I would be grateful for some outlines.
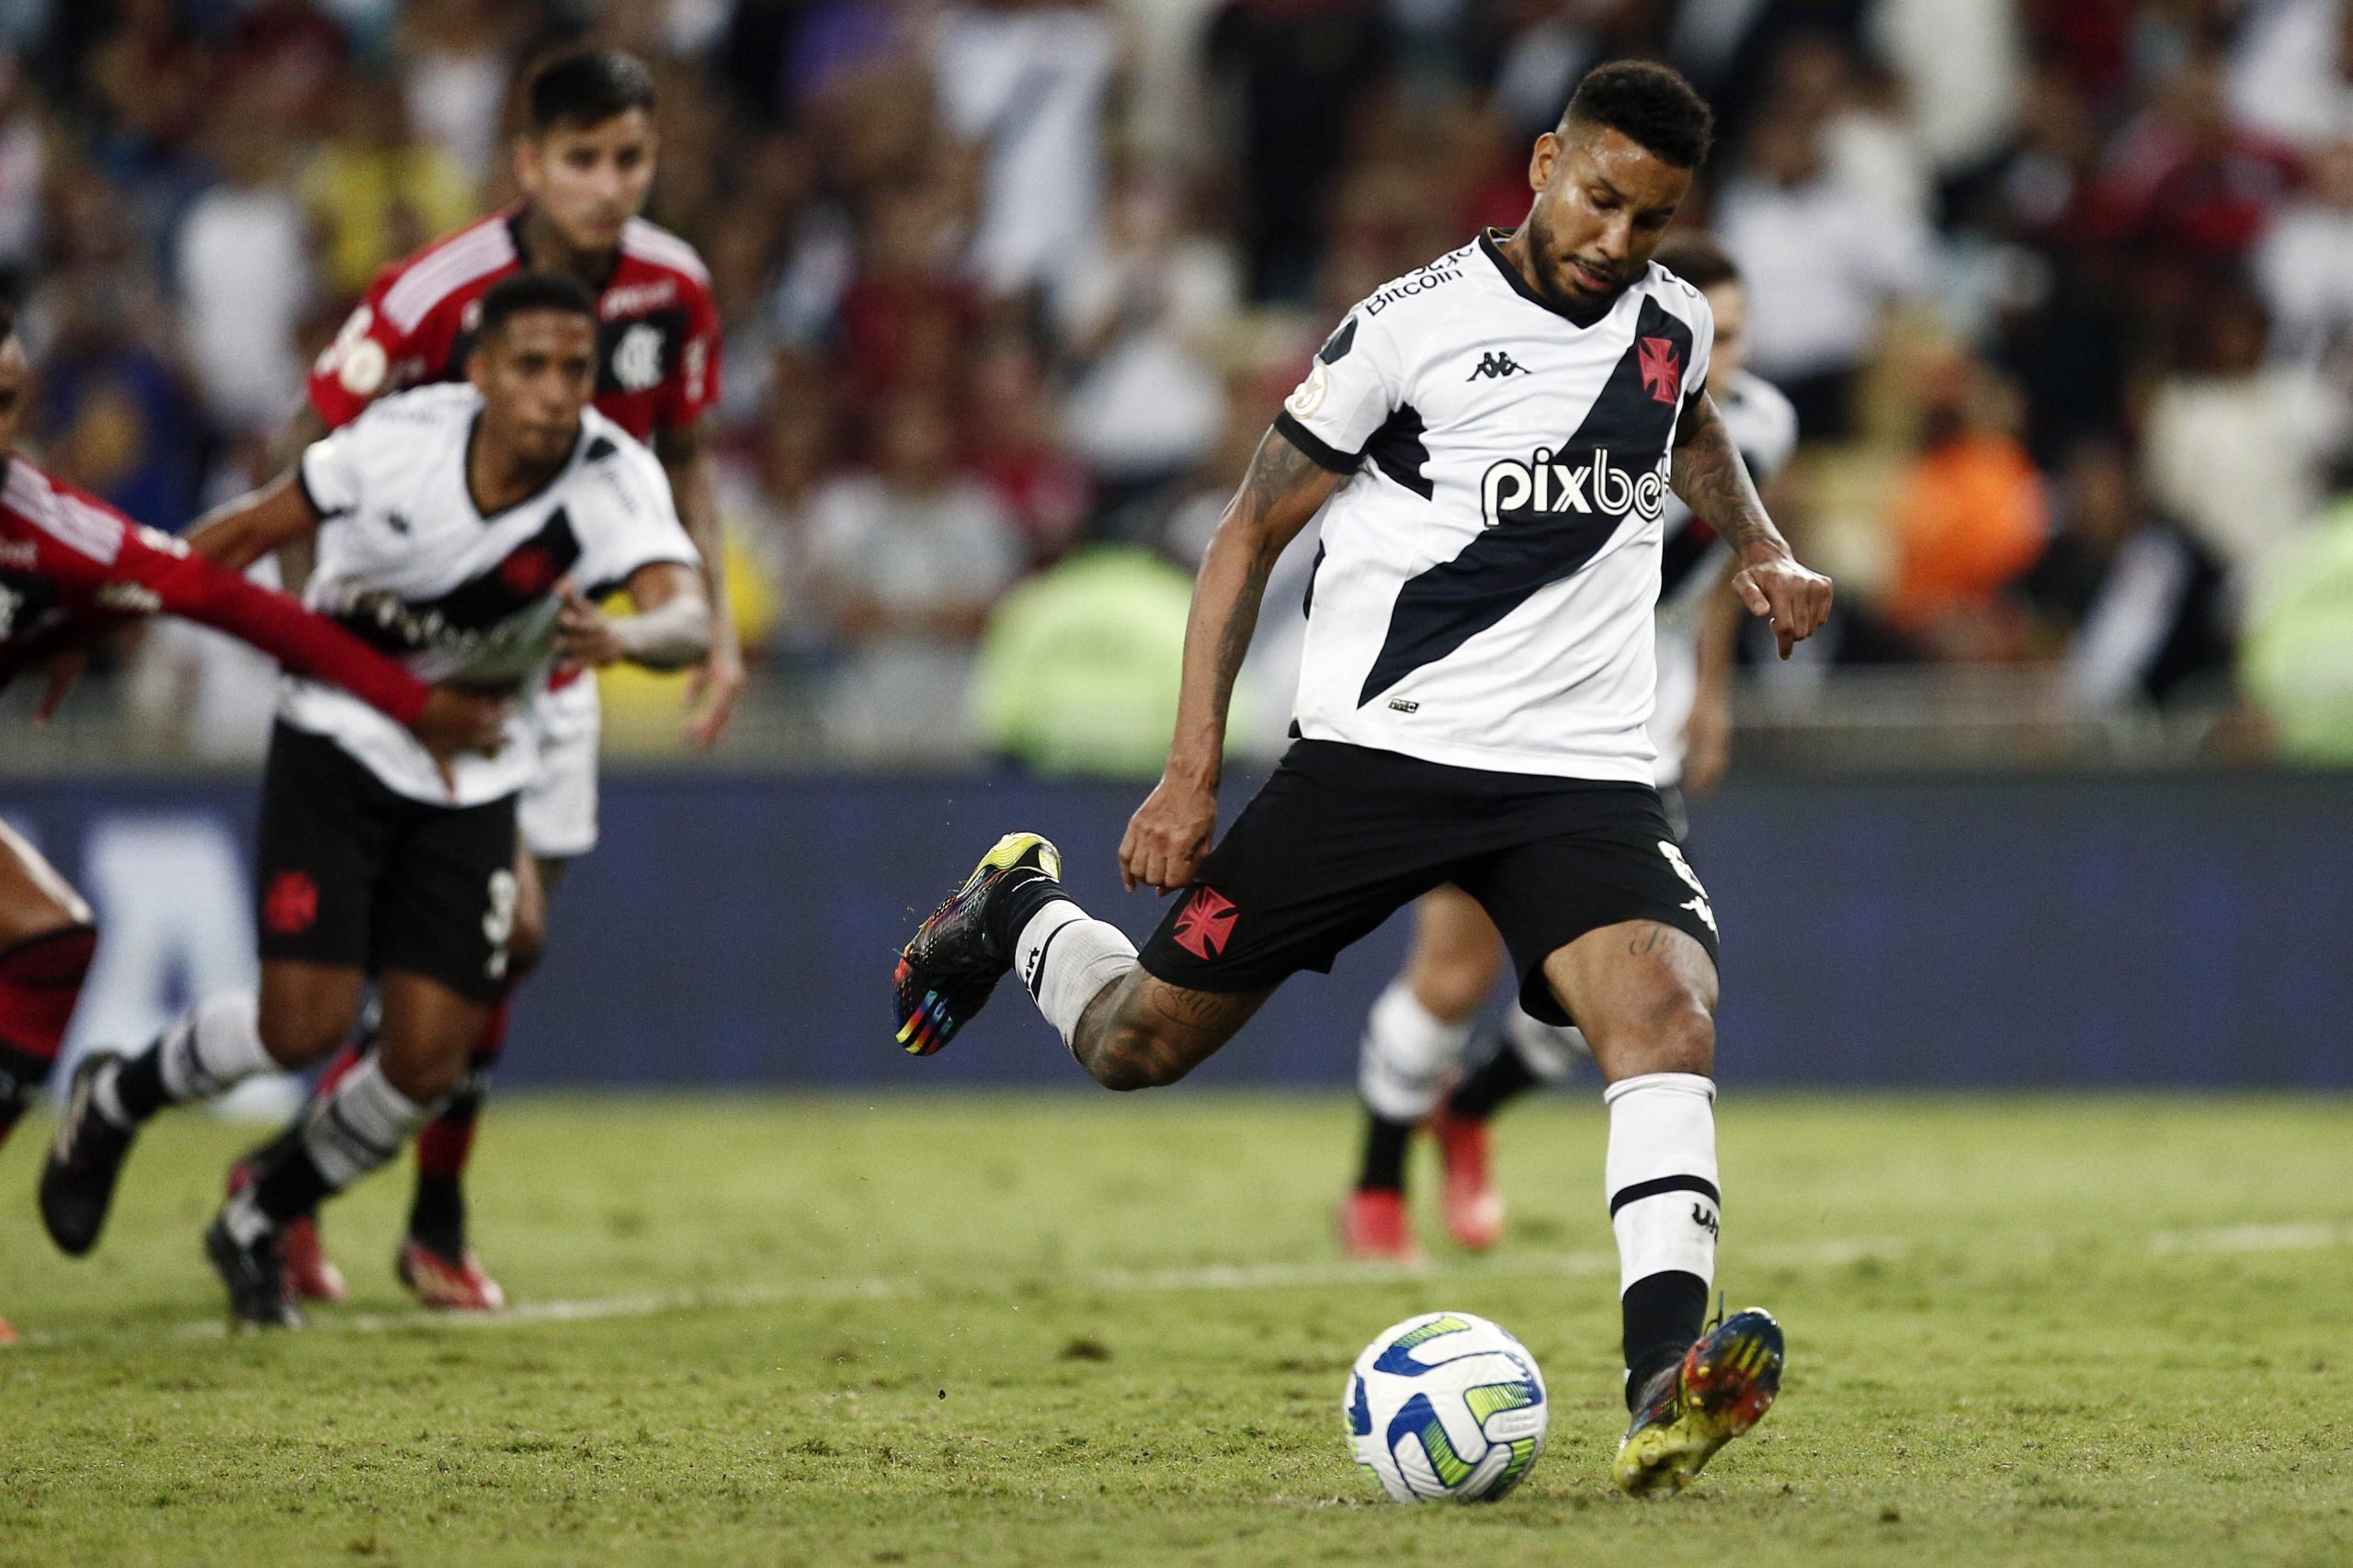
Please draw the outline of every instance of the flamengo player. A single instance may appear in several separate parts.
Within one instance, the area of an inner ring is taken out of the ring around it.
[[[271,654],[287,668],[342,687],[411,731],[423,749],[447,769],[462,750],[498,745],[505,705],[493,699],[426,685],[402,665],[286,597],[263,588],[190,551],[177,540],[139,528],[95,499],[52,480],[10,451],[28,398],[30,372],[10,309],[0,303],[0,687],[28,668],[46,668],[51,685],[39,715],[51,713],[78,670],[82,641],[125,616],[157,612],[179,615],[228,632]],[[0,1144],[46,1078],[63,1042],[96,949],[97,930],[88,906],[28,842],[0,823]],[[0,1319],[0,1345],[14,1337]]]
[[[1620,1254],[1630,1424],[1613,1468],[1629,1492],[1673,1492],[1763,1414],[1778,1389],[1783,1353],[1779,1326],[1754,1309],[1703,1330],[1720,1215],[1711,1102],[1717,936],[1707,893],[1678,851],[1652,781],[1653,619],[1669,486],[1735,549],[1742,601],[1772,622],[1784,655],[1826,617],[1831,584],[1797,562],[1767,516],[1706,390],[1713,324],[1699,294],[1649,261],[1706,152],[1712,117],[1685,80],[1662,65],[1619,62],[1588,74],[1530,158],[1531,210],[1517,232],[1488,234],[1370,295],[1343,320],[1259,449],[1203,560],[1188,623],[1177,726],[1163,778],[1131,820],[1119,853],[1128,884],[1187,890],[1142,950],[1063,894],[1055,848],[1036,834],[1008,834],[915,935],[893,976],[901,1043],[917,1054],[940,1049],[1010,970],[1097,1082],[1120,1090],[1176,1082],[1231,1038],[1288,974],[1319,969],[1405,903],[1447,882],[1474,896],[1503,933],[1531,1013],[1582,1027],[1609,1087],[1608,1198]],[[1301,738],[1212,852],[1226,710],[1269,574],[1282,549],[1327,503],[1295,715]]]
[[[529,725],[517,719],[499,756],[461,758],[445,785],[404,733],[340,693],[290,676],[265,773],[257,882],[262,890],[261,993],[203,1001],[134,1060],[98,1052],[77,1068],[40,1188],[42,1218],[60,1248],[78,1256],[96,1243],[137,1127],[165,1106],[213,1096],[252,1073],[314,1064],[347,1038],[371,977],[383,1003],[380,1047],[308,1108],[297,1135],[267,1151],[206,1233],[204,1246],[239,1322],[263,1327],[302,1322],[286,1290],[279,1229],[392,1158],[461,1078],[504,982],[515,900],[516,806],[536,764]],[[308,602],[424,670],[523,691],[555,662],[678,668],[707,656],[709,619],[692,546],[677,523],[665,479],[652,454],[588,406],[597,366],[595,299],[569,277],[530,273],[503,280],[485,296],[467,383],[423,387],[386,400],[305,452],[295,470],[199,528],[197,543],[230,565],[314,540]],[[591,600],[625,588],[638,613],[610,621]]]
[[[698,675],[704,709],[692,725],[697,740],[711,744],[724,727],[744,677],[721,573],[724,556],[699,422],[721,389],[720,331],[706,269],[687,242],[638,217],[655,171],[654,84],[642,62],[618,51],[580,51],[554,56],[533,74],[525,90],[528,125],[516,148],[516,171],[529,199],[448,237],[385,270],[313,369],[311,408],[328,429],[344,426],[385,390],[460,378],[483,292],[528,266],[571,274],[598,295],[597,411],[654,449],[667,472],[678,514],[702,557],[707,601],[713,607],[712,655]],[[517,902],[506,993],[536,968],[544,948],[547,908],[570,861],[596,845],[598,700],[593,679],[559,679],[529,703],[540,761],[518,804]],[[495,1311],[506,1298],[468,1245],[462,1181],[487,1081],[507,1035],[508,998],[502,993],[463,1085],[419,1140],[417,1187],[395,1273],[430,1306]],[[287,1230],[288,1267],[299,1294],[340,1301],[344,1284],[306,1218]],[[321,1080],[322,1093],[358,1059],[357,1049],[340,1055]]]
[[[1404,1200],[1404,1154],[1413,1131],[1426,1118],[1441,1154],[1445,1221],[1457,1242],[1477,1251],[1499,1240],[1505,1207],[1490,1171],[1488,1121],[1499,1108],[1540,1082],[1565,1077],[1586,1051],[1576,1030],[1542,1024],[1517,1006],[1508,1011],[1491,1055],[1441,1097],[1446,1080],[1460,1069],[1479,1007],[1501,974],[1507,957],[1499,935],[1472,898],[1446,887],[1419,901],[1406,969],[1373,1006],[1363,1039],[1359,1085],[1366,1110],[1364,1153],[1357,1186],[1341,1211],[1342,1244],[1356,1256],[1405,1258],[1415,1256]],[[1727,758],[1734,606],[1727,587],[1733,552],[1688,507],[1671,501],[1665,525],[1656,637],[1657,694],[1649,731],[1659,756],[1654,774],[1679,842],[1685,837],[1680,795],[1711,790]],[[1746,294],[1737,268],[1718,243],[1702,232],[1669,235],[1653,259],[1703,294],[1715,324],[1709,392],[1756,483],[1765,487],[1787,462],[1798,435],[1795,411],[1778,389],[1745,369]]]

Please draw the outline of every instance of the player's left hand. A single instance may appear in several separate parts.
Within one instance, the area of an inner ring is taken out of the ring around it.
[[[715,745],[729,728],[740,693],[747,681],[739,639],[732,621],[718,621],[713,626],[712,650],[709,657],[692,670],[687,687],[686,703],[688,712],[687,733],[696,745],[708,749]]]
[[[1833,600],[1832,580],[1800,564],[1794,558],[1783,553],[1745,567],[1733,577],[1733,587],[1751,614],[1768,620],[1776,633],[1780,659],[1789,659],[1796,642],[1813,635],[1826,620]]]
[[[626,644],[612,622],[597,605],[583,595],[575,583],[567,577],[557,585],[563,603],[553,641],[563,664],[580,669],[600,668],[626,656]]]

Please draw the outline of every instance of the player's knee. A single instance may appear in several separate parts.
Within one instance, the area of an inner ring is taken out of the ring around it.
[[[1711,1075],[1715,1034],[1712,1017],[1699,997],[1688,992],[1658,1003],[1642,1031],[1643,1053],[1648,1059],[1643,1071]]]
[[[548,935],[543,905],[536,908],[527,903],[518,908],[507,945],[506,976],[510,982],[518,981],[536,970],[543,957]]]
[[[1477,1011],[1495,979],[1495,967],[1483,956],[1472,957],[1458,954],[1416,957],[1409,982],[1416,1001],[1437,1018],[1451,1023],[1468,1018]]]
[[[1108,1040],[1086,1059],[1086,1065],[1097,1082],[1107,1088],[1122,1092],[1172,1085],[1185,1076],[1194,1063],[1147,1030],[1123,1027],[1115,1030]]]
[[[431,1106],[448,1099],[460,1089],[469,1074],[464,1052],[444,1051],[432,1052],[405,1051],[387,1053],[384,1059],[384,1079],[396,1091],[419,1106]]]
[[[278,1006],[261,1008],[256,1026],[263,1049],[273,1061],[287,1069],[303,1069],[329,1056],[347,1038],[355,1020],[349,1009],[329,1006]]]

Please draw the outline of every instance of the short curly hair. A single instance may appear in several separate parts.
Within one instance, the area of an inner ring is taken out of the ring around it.
[[[1603,64],[1580,79],[1559,124],[1563,132],[1575,122],[1617,130],[1676,168],[1695,169],[1705,160],[1712,142],[1714,114],[1680,73],[1655,62],[1627,60]]]

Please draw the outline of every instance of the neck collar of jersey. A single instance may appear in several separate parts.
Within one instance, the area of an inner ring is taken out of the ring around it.
[[[513,502],[494,511],[485,512],[472,487],[472,460],[480,432],[483,410],[477,405],[470,420],[461,456],[460,476],[461,489],[468,503],[482,522],[487,524],[539,499],[553,487],[576,462],[590,434],[585,415],[572,449],[537,488]]]
[[[1594,326],[1609,315],[1626,290],[1621,290],[1590,313],[1579,314],[1557,305],[1533,289],[1500,248],[1500,243],[1512,237],[1518,230],[1489,227],[1483,231],[1478,239],[1479,246],[1494,264],[1508,285],[1524,300],[1584,329]]]

